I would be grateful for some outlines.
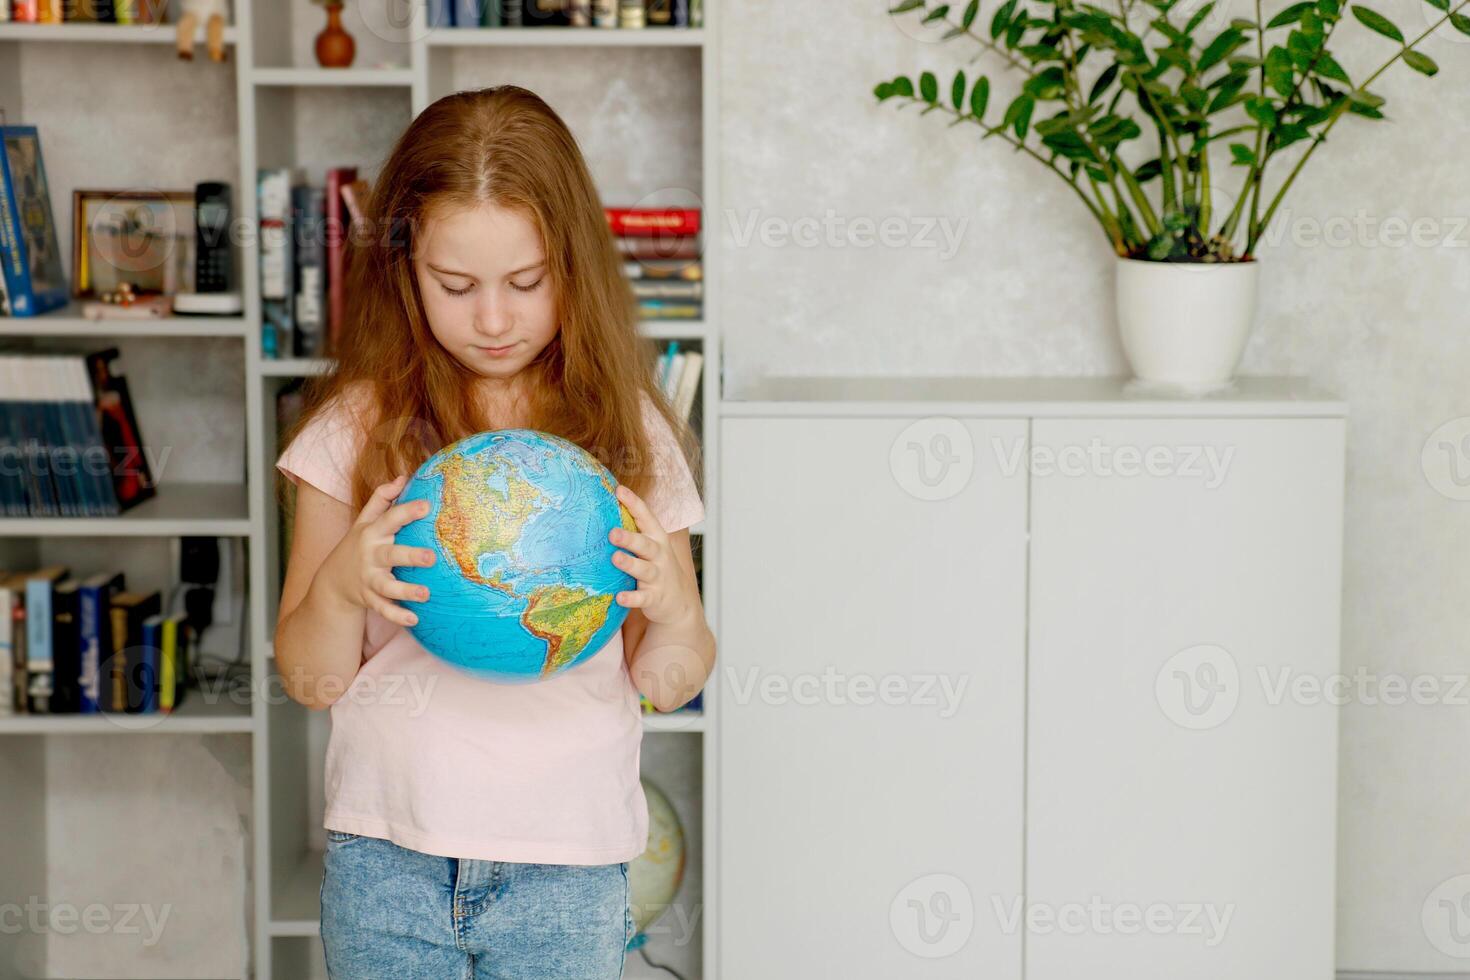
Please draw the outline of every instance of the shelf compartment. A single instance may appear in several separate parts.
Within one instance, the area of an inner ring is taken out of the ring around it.
[[[173,537],[182,536],[245,537],[251,533],[246,487],[242,484],[181,482],[161,484],[154,497],[116,517],[0,517],[0,537],[100,536],[141,536]]]

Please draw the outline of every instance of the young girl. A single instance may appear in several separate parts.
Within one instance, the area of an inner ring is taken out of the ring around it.
[[[423,111],[401,136],[377,179],[364,225],[350,245],[346,317],[335,371],[307,387],[303,412],[277,465],[297,487],[294,533],[275,635],[276,664],[293,698],[312,708],[331,708],[332,727],[326,761],[326,851],[321,930],[329,973],[335,978],[473,978],[573,980],[620,977],[632,926],[626,868],[647,846],[647,809],[639,781],[640,691],[662,712],[681,706],[704,686],[716,653],[697,587],[687,528],[704,517],[694,439],[660,393],[598,194],[574,139],[561,119],[538,96],[516,86],[448,95]],[[409,475],[436,449],[476,431],[528,427],[562,436],[592,452],[612,470],[638,531],[612,530],[613,562],[636,579],[637,588],[615,596],[630,611],[620,632],[585,663],[533,684],[497,685],[434,658],[407,629],[428,592],[395,579],[392,567],[433,563],[432,550],[394,545],[395,531],[427,514],[426,502],[392,503]]]

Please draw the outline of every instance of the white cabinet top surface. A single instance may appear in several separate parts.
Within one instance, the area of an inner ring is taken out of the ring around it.
[[[1122,377],[1009,378],[973,376],[874,376],[773,376],[755,381],[738,397],[720,401],[721,416],[924,416],[942,414],[994,417],[1345,417],[1346,403],[1301,377],[1242,377],[1228,390],[1198,397],[1178,396],[1144,390]]]

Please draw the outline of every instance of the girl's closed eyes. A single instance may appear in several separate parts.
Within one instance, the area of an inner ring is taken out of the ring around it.
[[[530,285],[524,286],[517,284],[513,282],[509,284],[513,289],[522,292],[532,292],[541,286],[545,278],[544,276]],[[462,289],[454,289],[446,285],[441,283],[441,287],[448,294],[454,296],[462,296],[468,294],[474,287],[474,283]]]

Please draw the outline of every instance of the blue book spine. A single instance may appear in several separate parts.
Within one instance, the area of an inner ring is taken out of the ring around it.
[[[675,340],[670,340],[663,355],[660,358],[658,369],[658,379],[661,387],[665,385],[668,372],[678,348],[678,342]]]
[[[64,473],[67,461],[64,437],[60,429],[56,403],[42,400],[36,403],[37,416],[42,423],[46,448],[46,472],[49,474],[61,516],[77,516],[78,512],[72,488]]]
[[[26,586],[27,671],[50,671],[52,667],[52,583],[48,578],[27,579]]]
[[[429,28],[442,28],[454,26],[454,20],[452,16],[452,9],[451,0],[429,0],[426,10]]]
[[[453,26],[464,28],[480,28],[481,11],[479,6],[480,0],[450,0]]]
[[[50,447],[40,403],[30,399],[23,405],[27,474],[32,490],[32,515],[37,516],[57,516],[60,512],[59,504],[51,478],[50,467]]]
[[[80,590],[80,642],[81,650],[79,680],[80,694],[79,709],[81,713],[98,713],[101,709],[100,698],[101,690],[99,670],[102,661],[100,644],[101,636],[101,617],[110,613],[103,607],[108,590],[106,586],[83,584]]]
[[[47,400],[46,407],[52,420],[52,429],[55,445],[52,455],[54,478],[60,488],[64,489],[71,503],[72,516],[91,516],[81,484],[80,457],[80,448],[71,431],[69,420],[69,412],[63,402]]]
[[[29,203],[39,202],[43,223],[41,230],[51,240],[50,255],[44,255],[41,267],[55,277],[60,271],[59,258],[55,253],[55,229],[52,223],[48,189],[40,154],[38,129],[33,126],[0,126],[0,257],[13,316],[35,316],[66,305],[68,297],[67,287],[58,281],[36,282],[32,274],[33,261],[21,217],[21,207],[8,147],[11,142],[32,144],[35,170],[23,175],[31,186]]]
[[[135,669],[130,664],[130,672],[136,671],[137,693],[136,711],[140,713],[150,713],[158,711],[158,691],[161,643],[161,615],[154,615],[144,621],[142,628],[142,645],[138,664]]]
[[[26,516],[23,458],[14,430],[14,420],[16,416],[16,406],[12,401],[0,402],[0,487],[3,491],[3,515],[11,517]]]
[[[5,288],[8,294],[12,315],[21,316],[30,314],[29,293],[20,291],[26,276],[26,256],[15,209],[13,191],[4,152],[0,149],[0,271],[3,275]]]

